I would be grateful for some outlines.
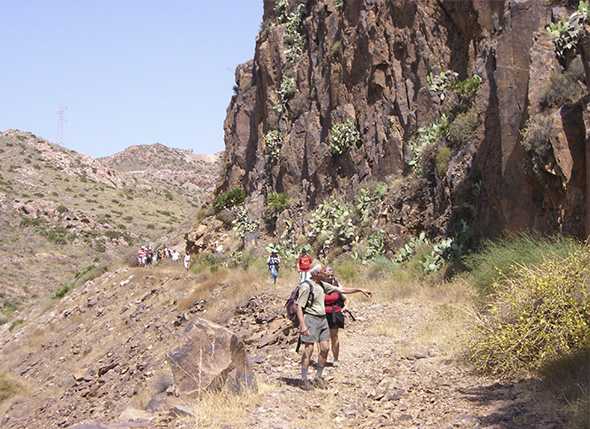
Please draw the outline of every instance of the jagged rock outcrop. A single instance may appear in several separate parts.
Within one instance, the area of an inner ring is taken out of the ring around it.
[[[535,230],[546,233],[562,232],[582,237],[589,232],[584,220],[587,195],[585,158],[586,124],[584,98],[550,107],[540,105],[544,88],[551,84],[551,74],[562,72],[545,28],[554,18],[571,12],[572,2],[543,2],[535,0],[392,0],[324,0],[290,1],[264,0],[263,28],[257,39],[254,59],[236,68],[236,92],[230,104],[225,125],[225,175],[220,191],[240,186],[249,193],[248,207],[255,216],[262,216],[268,192],[287,192],[291,198],[310,209],[330,195],[353,196],[368,181],[413,181],[408,163],[412,155],[412,139],[420,127],[428,127],[445,113],[453,120],[461,110],[452,96],[445,97],[428,87],[428,76],[452,70],[460,80],[476,75],[482,80],[470,106],[479,121],[470,139],[462,145],[450,145],[452,153],[445,172],[428,175],[424,180],[393,187],[388,196],[387,225],[401,231],[427,230],[436,236],[451,232],[461,222],[470,224],[478,235],[493,235],[506,231]],[[522,145],[522,131],[536,114],[552,117],[550,149],[544,148],[556,160],[537,177],[529,154]],[[335,126],[350,120],[360,133],[361,140],[340,155],[331,150],[330,141]]]
[[[186,395],[199,395],[205,392],[226,389],[237,393],[245,390],[256,389],[255,377],[250,367],[243,342],[233,333],[226,328],[203,319],[198,319],[185,327],[181,337],[184,341],[182,345],[168,354],[168,360],[179,392]]]

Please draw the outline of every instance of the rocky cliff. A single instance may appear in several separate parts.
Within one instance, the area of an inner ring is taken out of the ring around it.
[[[586,112],[585,78],[579,58],[568,62],[566,69],[556,58],[554,42],[545,27],[575,11],[577,1],[499,0],[265,0],[263,24],[257,39],[254,59],[237,67],[235,93],[230,104],[225,125],[225,174],[220,191],[241,187],[249,194],[248,207],[253,216],[262,216],[270,192],[286,192],[295,207],[313,208],[331,195],[352,197],[369,182],[381,181],[389,184],[381,224],[395,236],[425,231],[435,235],[453,234],[466,225],[477,235],[494,235],[502,232],[530,230],[586,236],[586,125],[590,117]]]

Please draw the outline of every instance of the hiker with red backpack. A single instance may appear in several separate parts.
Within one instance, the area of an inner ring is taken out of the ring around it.
[[[301,282],[299,286],[293,291],[286,305],[288,317],[299,327],[300,336],[299,340],[304,346],[301,363],[302,390],[311,390],[312,386],[308,379],[308,371],[315,344],[319,343],[320,352],[314,384],[319,387],[324,387],[324,382],[322,376],[329,351],[330,332],[325,309],[325,295],[337,291],[342,294],[362,293],[368,297],[372,296],[370,292],[360,288],[339,288],[327,282],[328,277],[320,267],[315,267],[309,271],[310,277]]]
[[[330,344],[333,357],[332,367],[338,367],[340,346],[338,334],[340,329],[344,329],[345,318],[344,313],[346,305],[346,296],[336,290],[325,295],[324,300],[326,315],[330,332]],[[341,287],[338,281],[336,280],[333,269],[330,267],[326,267],[324,271],[326,276],[326,282],[336,287]]]
[[[300,275],[300,282],[306,280],[312,267],[313,261],[312,257],[308,254],[310,250],[308,245],[305,245],[302,249],[299,257],[297,263],[297,269]]]

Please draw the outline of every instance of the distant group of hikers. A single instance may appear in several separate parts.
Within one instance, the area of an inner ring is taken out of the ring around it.
[[[153,249],[150,245],[140,247],[137,253],[137,262],[139,266],[144,267],[156,264],[164,259],[168,259],[174,262],[178,262],[180,259],[180,253],[177,249],[172,249],[167,246],[161,247],[157,249]],[[190,267],[190,254],[187,253],[184,258],[184,266],[187,271]]]
[[[328,266],[314,265],[309,248],[304,247],[297,261],[297,268],[299,275],[299,284],[292,292],[286,304],[287,315],[299,332],[297,351],[302,343],[303,349],[301,364],[301,388],[307,391],[312,389],[312,385],[308,378],[308,372],[315,344],[319,345],[319,356],[316,373],[312,384],[321,388],[325,386],[323,373],[331,347],[333,358],[332,366],[337,368],[339,364],[340,346],[338,335],[339,329],[343,329],[345,324],[345,311],[355,320],[346,307],[346,294],[361,293],[367,297],[371,297],[371,292],[364,289],[342,287],[336,278],[333,269]],[[276,284],[280,267],[280,258],[277,251],[271,251],[268,261],[268,267],[273,283]]]

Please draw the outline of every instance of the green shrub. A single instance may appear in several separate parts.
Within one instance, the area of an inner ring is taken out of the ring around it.
[[[272,212],[276,214],[280,213],[289,207],[289,197],[287,193],[270,192],[267,197],[267,206]]]
[[[42,230],[41,233],[47,240],[55,244],[60,245],[65,245],[74,238],[72,234],[70,234],[68,230],[63,227],[58,226],[50,229]]]
[[[368,236],[367,241],[367,246],[365,256],[365,260],[373,260],[379,257],[384,255],[385,249],[384,232],[380,230],[375,232]]]
[[[214,202],[214,208],[216,212],[218,212],[224,209],[228,209],[242,204],[245,200],[247,194],[240,188],[232,188],[231,190],[224,192],[217,196]]]
[[[17,310],[17,306],[14,302],[8,301],[4,302],[0,308],[0,313],[8,317],[12,316],[16,311]]]
[[[578,100],[585,92],[572,71],[563,73],[557,71],[553,71],[550,76],[549,82],[545,86],[542,91],[540,98],[540,103],[541,107],[546,108],[557,106],[561,106],[568,103],[572,103]]]
[[[271,130],[266,133],[264,137],[264,152],[267,159],[270,164],[271,165],[277,162],[279,158],[282,145],[282,136],[278,130]]]
[[[294,77],[288,76],[283,76],[280,86],[277,92],[279,99],[279,104],[275,109],[280,113],[284,112],[287,106],[288,101],[296,94],[297,88],[296,82]]]
[[[358,193],[355,199],[355,208],[362,223],[369,222],[375,214],[387,192],[387,183],[379,182],[370,187],[362,188]]]
[[[54,292],[52,296],[53,299],[61,299],[71,291],[76,288],[84,284],[89,281],[93,280],[102,275],[108,271],[108,266],[104,265],[90,265],[80,270],[75,274],[73,279],[63,285]]]
[[[320,204],[311,214],[309,224],[309,236],[311,240],[319,243],[324,250],[331,248],[336,245],[343,245],[350,244],[357,239],[356,232],[356,228],[353,222],[353,210],[344,202],[336,199],[332,199]]]
[[[480,123],[479,116],[475,109],[470,109],[468,111],[458,114],[448,128],[448,135],[447,135],[449,142],[459,146],[465,145],[473,141],[477,136],[477,129]]]
[[[450,148],[446,146],[441,146],[438,150],[435,157],[435,169],[439,177],[445,176],[448,169],[449,162],[451,158],[451,152]]]
[[[305,12],[305,8],[304,4],[300,3],[294,9],[286,18],[286,25],[284,37],[285,49],[285,54],[288,64],[292,65],[296,63],[302,54],[304,49],[305,43],[302,31],[302,25]]]
[[[352,147],[360,145],[361,141],[361,137],[355,123],[352,119],[347,119],[345,121],[333,124],[331,130],[330,129],[329,144],[330,150],[333,156],[339,156],[346,152]]]
[[[278,22],[281,23],[287,22],[286,21],[288,17],[289,5],[289,1],[287,0],[276,0],[274,8],[274,12]]]
[[[410,159],[408,163],[416,172],[420,174],[422,173],[421,169],[423,164],[423,155],[427,149],[432,148],[447,136],[449,125],[448,115],[444,114],[441,117],[429,126],[419,128],[416,135],[411,139],[409,147],[410,151]]]
[[[427,81],[428,89],[432,92],[439,94],[441,100],[444,100],[447,91],[451,88],[452,84],[456,79],[458,77],[458,73],[451,71],[446,70],[441,72],[437,76],[430,73],[427,76]]]
[[[26,322],[22,319],[17,319],[12,322],[9,327],[9,331],[12,332],[12,331],[20,326],[21,326]]]
[[[244,206],[240,207],[237,207],[233,210],[235,214],[235,218],[232,222],[232,228],[238,235],[241,239],[245,238],[247,234],[255,232],[258,228],[258,223],[250,218]]]
[[[553,135],[552,117],[542,115],[538,115],[530,118],[527,122],[526,126],[521,132],[522,137],[521,144],[529,155],[531,160],[533,171],[539,176],[548,171],[552,171],[556,163],[551,142]]]
[[[475,334],[471,344],[471,358],[477,367],[484,371],[500,375],[514,375],[538,371],[549,362],[590,347],[590,250],[584,247],[562,258],[545,257],[537,266],[518,265],[514,269],[514,274],[495,286],[495,295],[488,313],[482,314],[475,328]]]
[[[547,30],[553,38],[556,56],[562,65],[566,65],[571,58],[574,57],[578,48],[578,44],[585,32],[585,26],[588,22],[590,9],[589,2],[585,0],[581,0],[578,6],[578,10],[571,15],[568,19],[563,19],[557,22],[548,25]]]
[[[41,218],[22,218],[20,222],[20,226],[23,227],[30,227],[28,226],[36,227],[40,226],[45,223],[44,222]]]
[[[453,91],[462,98],[470,100],[476,95],[481,85],[482,81],[481,77],[476,74],[471,77],[464,80],[460,80],[453,83],[452,86]]]
[[[469,271],[474,285],[483,296],[488,295],[494,291],[494,286],[503,279],[509,278],[518,266],[534,267],[538,265],[545,259],[562,259],[573,252],[580,249],[580,244],[574,240],[562,237],[552,238],[540,238],[529,235],[520,235],[499,240],[486,242],[481,250],[464,258],[464,263]]]
[[[410,238],[398,251],[393,261],[398,264],[404,264],[406,269],[415,277],[440,271],[452,254],[453,246],[453,239],[449,238],[440,240],[432,244],[427,237],[423,231],[419,236]]]
[[[62,214],[68,211],[68,209],[67,207],[63,205],[59,205],[56,210],[57,210],[58,213]]]

